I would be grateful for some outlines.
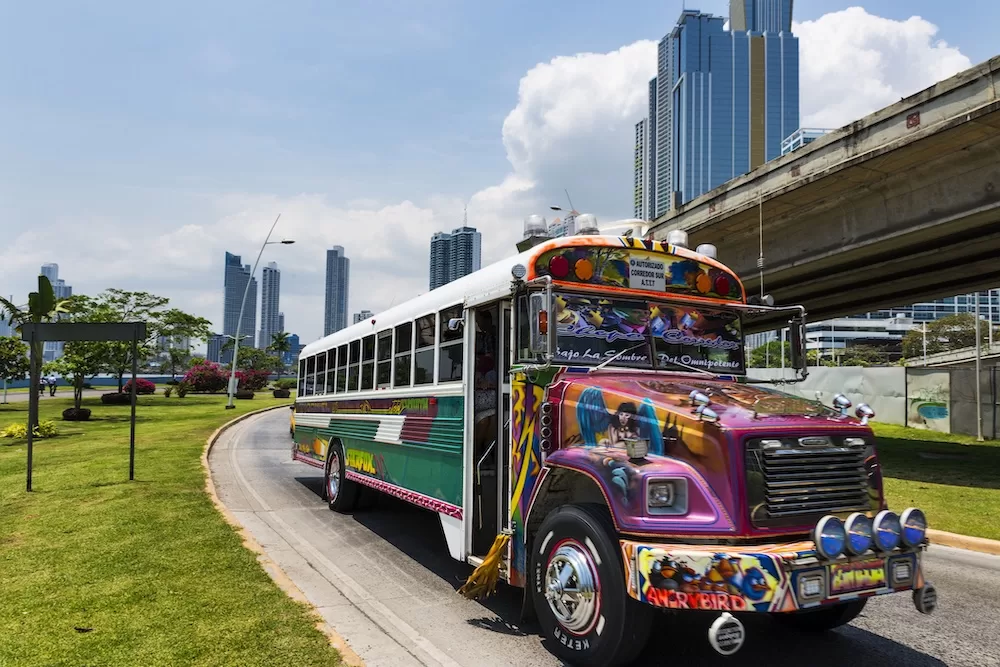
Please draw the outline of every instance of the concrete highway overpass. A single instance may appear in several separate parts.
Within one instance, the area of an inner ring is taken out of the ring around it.
[[[663,240],[671,229],[687,230],[692,248],[703,242],[717,245],[719,259],[735,269],[745,281],[749,294],[761,291],[757,260],[763,234],[765,292],[772,294],[778,304],[804,303],[812,321],[993,287],[1000,283],[1000,58],[996,57],[842,128],[699,197],[653,222],[653,237]],[[747,331],[775,328],[777,320],[748,323]]]

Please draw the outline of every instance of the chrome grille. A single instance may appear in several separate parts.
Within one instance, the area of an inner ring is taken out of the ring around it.
[[[869,484],[865,464],[868,448],[864,445],[846,445],[841,438],[829,439],[827,443],[819,446],[803,444],[795,438],[775,438],[771,439],[755,439],[748,442],[746,452],[747,488],[752,520],[758,525],[777,525],[798,523],[824,514],[869,509]]]

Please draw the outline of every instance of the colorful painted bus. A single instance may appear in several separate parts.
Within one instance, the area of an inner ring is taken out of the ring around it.
[[[546,241],[306,346],[299,359],[297,396],[292,414],[293,458],[323,470],[325,499],[334,511],[352,510],[362,490],[386,493],[437,513],[450,555],[476,567],[461,592],[472,597],[491,593],[498,579],[524,589],[524,612],[535,615],[555,654],[576,665],[610,665],[628,662],[643,649],[657,608],[716,614],[708,639],[720,653],[734,653],[744,642],[743,614],[764,613],[798,630],[820,631],[843,625],[858,615],[872,595],[911,591],[918,611],[931,612],[937,595],[921,570],[927,523],[922,511],[911,507],[898,515],[887,508],[868,406],[861,404],[853,417],[843,395],[830,407],[762,386],[745,375],[743,325],[762,315],[789,314],[795,365],[803,374],[802,308],[778,309],[747,296],[737,275],[716,259],[712,245],[690,250],[683,231],[661,241],[632,236],[580,235]]]

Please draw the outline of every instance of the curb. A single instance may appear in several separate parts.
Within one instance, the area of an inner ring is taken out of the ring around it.
[[[328,639],[331,645],[340,652],[342,663],[351,667],[366,667],[363,659],[354,652],[343,638],[328,624],[318,617],[313,606],[302,591],[280,567],[276,562],[269,558],[261,545],[242,526],[220,500],[216,491],[209,466],[208,457],[219,436],[228,429],[249,418],[272,410],[286,408],[291,404],[283,404],[251,411],[237,417],[219,427],[208,437],[201,459],[206,481],[206,491],[218,511],[240,536],[245,547],[257,555],[257,560],[272,579],[290,598],[308,607],[316,621],[316,626]]]
[[[1000,555],[1000,541],[963,535],[928,528],[927,535],[932,544],[940,545],[995,555]]]

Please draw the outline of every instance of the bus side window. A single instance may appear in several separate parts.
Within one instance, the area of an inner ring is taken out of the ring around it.
[[[429,384],[434,382],[434,363],[436,336],[436,316],[432,314],[417,319],[416,346],[414,358],[414,365],[415,373],[414,384]]]
[[[325,393],[329,394],[333,394],[335,390],[336,364],[336,349],[334,348],[327,351],[327,364],[326,387]]]
[[[392,330],[390,329],[377,333],[376,356],[376,384],[377,388],[381,388],[388,387],[391,382],[391,363],[392,341]]]
[[[358,391],[358,387],[360,359],[360,340],[356,340],[349,343],[349,356],[348,379],[348,391]]]
[[[397,325],[395,329],[395,343],[394,372],[393,387],[399,387],[411,386],[411,352],[413,345],[413,322]]]
[[[312,356],[307,359],[306,368],[305,395],[311,395],[314,393],[315,365],[315,356]]]
[[[300,359],[298,366],[298,384],[297,393],[301,398],[305,393],[306,362],[304,359]]]
[[[338,372],[336,380],[336,391],[339,393],[346,391],[347,384],[348,348],[346,344],[338,347]]]
[[[362,357],[361,380],[360,390],[369,390],[373,389],[374,381],[375,335],[370,335],[363,338],[362,343],[362,349],[363,353]]]
[[[452,332],[448,327],[449,320],[453,318],[462,318],[463,307],[459,305],[441,311],[439,317],[440,343],[438,382],[461,380],[463,368],[463,339],[464,333],[462,328]]]
[[[326,352],[321,352],[316,357],[316,372],[314,384],[314,393],[318,394],[322,394],[325,392],[326,382]]]

